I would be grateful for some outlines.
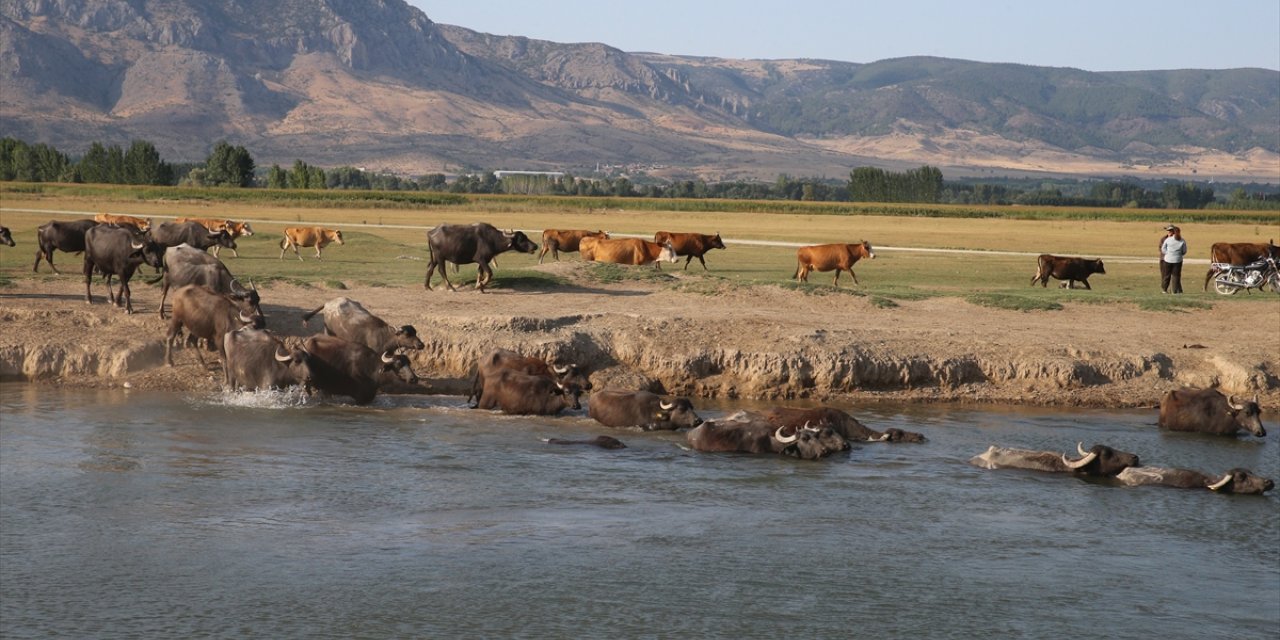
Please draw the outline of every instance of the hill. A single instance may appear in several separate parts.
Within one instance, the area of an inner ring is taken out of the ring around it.
[[[153,141],[168,160],[201,160],[218,139],[245,145],[261,165],[303,160],[324,166],[353,165],[412,174],[485,168],[564,169],[579,173],[610,165],[668,178],[772,178],[779,174],[839,177],[860,164],[899,168],[929,163],[950,175],[1033,172],[1102,175],[1233,177],[1270,181],[1280,180],[1280,72],[1260,69],[1154,71],[1111,73],[921,57],[859,63],[819,60],[736,60],[624,52],[601,43],[563,44],[512,36],[494,36],[436,22],[400,0],[283,0],[269,4],[244,0],[84,0],[72,3],[12,0],[0,6],[0,133],[79,153],[95,140],[125,145],[136,137]]]

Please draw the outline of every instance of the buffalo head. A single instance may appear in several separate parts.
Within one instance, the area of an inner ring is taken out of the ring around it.
[[[409,384],[417,384],[419,380],[412,368],[407,356],[400,354],[395,354],[394,349],[390,349],[381,354],[382,370],[384,372],[397,374],[402,380]]]
[[[1080,458],[1071,461],[1064,453],[1061,460],[1067,469],[1076,473],[1099,476],[1114,476],[1129,467],[1141,467],[1138,455],[1113,449],[1104,445],[1094,445],[1088,452],[1083,449],[1082,443],[1078,443],[1077,448]]]
[[[1245,494],[1261,494],[1274,488],[1274,482],[1270,479],[1255,475],[1250,470],[1241,468],[1233,468],[1220,479],[1207,487],[1212,490],[1226,493]]]
[[[1228,397],[1228,413],[1240,428],[1249,432],[1258,437],[1265,437],[1266,433],[1261,420],[1261,413],[1256,392],[1252,400],[1237,402],[1234,395]]]
[[[850,444],[833,429],[829,426],[811,427],[807,423],[789,436],[782,435],[788,427],[779,427],[773,434],[774,440],[783,447],[779,453],[807,460],[817,460],[837,452],[846,451],[851,448]]]
[[[530,254],[535,253],[538,249],[538,245],[532,241],[521,231],[516,230],[504,232],[504,236],[509,240],[509,247],[513,250]]]

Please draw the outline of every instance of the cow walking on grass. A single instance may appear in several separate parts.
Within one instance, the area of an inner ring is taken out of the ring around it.
[[[1076,257],[1064,257],[1047,254],[1041,254],[1037,259],[1037,271],[1029,283],[1033,286],[1038,281],[1043,287],[1047,287],[1047,280],[1051,277],[1065,282],[1061,285],[1065,288],[1074,288],[1074,283],[1078,281],[1088,290],[1092,289],[1087,279],[1093,274],[1106,274],[1102,259],[1088,259]]]
[[[322,249],[330,243],[345,244],[340,230],[330,229],[319,227],[289,227],[284,230],[284,236],[280,244],[281,249],[280,260],[284,257],[286,251],[291,247],[300,261],[302,261],[299,251],[299,247],[316,247],[316,260],[322,260],[321,253]]]
[[[870,243],[865,240],[856,244],[826,244],[801,247],[797,251],[797,268],[792,278],[804,282],[808,282],[808,274],[812,271],[825,272],[835,270],[833,285],[837,286],[841,271],[848,271],[855,284],[859,284],[852,267],[860,258],[875,259],[875,254]]]

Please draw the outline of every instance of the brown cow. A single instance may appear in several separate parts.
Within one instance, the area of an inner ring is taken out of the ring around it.
[[[670,243],[662,244],[636,238],[624,238],[622,239],[596,239],[580,244],[580,252],[584,258],[595,261],[640,266],[652,264],[660,271],[660,261],[675,262],[677,258]]]
[[[1224,270],[1215,265],[1222,264],[1243,267],[1269,257],[1280,260],[1280,247],[1274,244],[1274,240],[1269,240],[1268,244],[1256,243],[1215,243],[1211,246],[1210,257],[1211,264],[1206,276],[1203,289],[1207,291],[1207,286],[1211,280]]]
[[[857,244],[827,244],[800,247],[797,252],[798,267],[792,279],[808,282],[808,274],[814,270],[822,272],[835,270],[833,285],[838,286],[838,281],[841,271],[847,270],[854,281],[855,285],[859,283],[851,267],[860,259],[865,258],[873,259],[876,257],[871,245],[865,240]]]
[[[712,249],[726,249],[719,234],[711,235],[692,233],[676,233],[664,231],[660,231],[655,234],[654,242],[661,244],[669,242],[672,246],[677,256],[687,256],[685,271],[693,258],[699,259],[704,269],[708,271],[703,255]]]
[[[321,250],[331,242],[335,242],[340,245],[344,244],[341,230],[328,229],[321,227],[289,227],[284,230],[284,238],[280,241],[281,251],[280,257],[282,260],[288,248],[292,247],[297,257],[302,261],[299,251],[299,247],[316,247],[316,259],[321,260]]]
[[[539,255],[539,264],[543,263],[543,259],[548,252],[552,253],[554,259],[559,261],[559,251],[574,252],[579,251],[581,240],[586,237],[601,239],[606,239],[610,237],[607,232],[602,231],[545,229],[543,233],[543,247]]]
[[[1066,288],[1074,288],[1074,283],[1078,281],[1083,284],[1085,288],[1091,290],[1088,280],[1089,276],[1095,273],[1106,274],[1102,259],[1087,259],[1075,257],[1064,257],[1047,254],[1042,254],[1037,259],[1038,269],[1029,284],[1034,285],[1038,280],[1043,287],[1047,287],[1047,281],[1051,275],[1054,279],[1066,281],[1061,285]]]
[[[131,216],[105,213],[100,213],[95,215],[94,220],[99,223],[112,224],[119,226],[127,226],[135,228],[140,232],[145,232],[149,230],[152,224],[150,219]]]
[[[227,219],[205,218],[195,218],[179,217],[176,222],[197,222],[212,232],[226,230],[233,240],[242,236],[248,237],[254,235],[252,228],[248,222],[237,222]],[[221,247],[217,245],[212,248],[212,253],[216,258]],[[234,257],[239,257],[237,248],[232,248]]]

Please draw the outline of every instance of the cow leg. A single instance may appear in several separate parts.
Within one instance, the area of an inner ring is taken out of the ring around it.
[[[539,254],[539,258],[538,263],[543,265],[543,260],[546,254],[553,249],[553,242],[545,242]]]
[[[835,270],[835,275],[833,281],[833,286],[838,286],[838,280],[842,270],[841,268],[837,267]]]
[[[210,249],[212,249],[211,253],[216,259],[219,255],[219,252],[221,247],[220,245],[215,245]]]
[[[686,260],[686,264],[684,266],[683,270],[686,271],[694,256],[693,255],[689,255]],[[705,268],[705,263],[704,265],[704,270]]]
[[[705,263],[705,260],[703,256],[699,255],[700,256],[697,256],[700,261],[701,264],[704,269],[704,271],[709,271]]]
[[[161,319],[165,319],[166,315],[164,309],[166,299],[169,288],[169,284],[167,281],[162,283],[162,297],[159,306],[159,314]]]
[[[321,253],[322,248],[320,244],[318,243],[317,242],[316,249],[316,256],[315,256],[317,260],[322,260]]]
[[[477,286],[478,290],[483,293],[485,290],[485,285],[489,282],[492,277],[492,271],[487,261],[481,261],[478,263]]]
[[[850,267],[849,272],[851,277],[856,285],[860,286],[860,283],[859,283],[853,270]]]
[[[84,271],[86,295],[85,302],[92,305],[92,301],[90,289],[93,272],[93,265],[90,260],[86,257],[83,270]]]
[[[1085,279],[1084,279],[1080,281],[1084,286],[1086,290],[1091,290],[1091,287],[1086,277]]]
[[[424,281],[424,288],[428,290],[432,290],[430,282],[433,273],[436,268],[437,264],[433,256],[430,262],[429,262]]]
[[[133,309],[131,303],[131,290],[129,286],[129,279],[122,276],[121,281],[121,294],[124,300],[126,312],[128,314],[133,314]]]
[[[174,366],[172,355],[172,348],[181,330],[181,323],[175,315],[170,321],[166,335],[165,348],[165,359],[167,366]]]

